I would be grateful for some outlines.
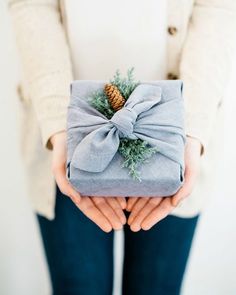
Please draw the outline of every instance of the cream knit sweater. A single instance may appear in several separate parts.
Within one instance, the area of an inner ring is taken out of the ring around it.
[[[73,66],[71,61],[69,45],[66,36],[66,16],[63,7],[63,1],[55,0],[9,0],[9,9],[12,16],[22,66],[21,97],[24,123],[22,137],[22,143],[29,179],[30,194],[33,205],[36,211],[50,218],[54,218],[55,186],[50,166],[51,155],[46,147],[50,148],[49,138],[55,133],[66,129],[66,117],[69,94],[69,86],[73,78]],[[202,171],[195,189],[191,196],[181,206],[172,212],[179,216],[192,216],[199,212],[209,193],[210,183],[209,179],[215,169],[211,170],[209,168],[215,166],[217,160],[213,159],[217,145],[212,139],[216,137],[216,123],[222,124],[217,117],[220,111],[226,85],[229,76],[231,63],[234,52],[236,40],[236,1],[232,0],[180,0],[182,1],[168,0],[168,69],[169,77],[177,76],[184,81],[184,96],[186,104],[186,128],[187,134],[199,139],[205,148],[205,152],[202,158]],[[223,134],[218,133],[218,139]],[[222,145],[217,146],[221,149]]]

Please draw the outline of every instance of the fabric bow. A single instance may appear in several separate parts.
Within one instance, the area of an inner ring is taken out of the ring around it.
[[[120,138],[138,139],[145,140],[152,146],[157,146],[160,153],[177,162],[183,167],[183,160],[182,149],[185,139],[183,127],[183,114],[180,97],[164,102],[161,101],[162,91],[159,86],[147,84],[140,84],[134,90],[126,102],[123,108],[116,112],[111,119],[107,119],[105,116],[95,109],[84,99],[80,97],[76,97],[76,104],[69,105],[68,141],[76,139],[70,161],[74,167],[88,172],[102,172],[109,164],[118,150]]]

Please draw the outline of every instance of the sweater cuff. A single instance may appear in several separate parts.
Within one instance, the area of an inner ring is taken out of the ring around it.
[[[50,150],[52,150],[52,145],[50,139],[54,134],[61,132],[66,131],[67,119],[66,113],[65,115],[58,117],[44,119],[40,124],[40,126],[42,141],[44,147]]]

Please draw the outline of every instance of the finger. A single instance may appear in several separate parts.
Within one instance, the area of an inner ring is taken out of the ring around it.
[[[126,211],[130,212],[132,209],[134,205],[138,200],[140,198],[136,197],[129,197],[126,208]]]
[[[62,166],[60,167],[58,167],[53,171],[56,182],[61,192],[65,195],[69,197],[77,204],[80,202],[81,197],[79,193],[74,189],[73,188],[69,182],[66,177],[65,170],[66,169]]]
[[[124,197],[115,197],[118,202],[123,210],[126,209],[127,203],[126,198]]]
[[[128,223],[129,225],[133,222],[134,218],[138,215],[139,212],[145,205],[149,200],[151,198],[147,197],[140,197],[142,198],[138,198],[138,199],[134,205],[133,204],[132,210],[130,214],[128,219]]]
[[[109,233],[112,229],[112,227],[110,223],[107,219],[98,209],[93,203],[90,199],[89,197],[81,197],[79,193],[72,188],[66,177],[65,170],[64,166],[62,166],[54,169],[54,176],[58,186],[60,190],[64,195],[69,196],[75,205],[90,219],[96,224],[104,231]]]
[[[101,197],[93,197],[91,198],[95,205],[109,221],[113,228],[113,229],[118,230],[120,230],[122,227],[123,226],[121,222],[115,212],[111,207],[106,201],[105,198]]]
[[[166,217],[174,208],[171,203],[171,198],[169,197],[165,197],[160,203],[159,205],[155,207],[147,217],[143,220],[141,224],[141,228],[144,230],[148,230],[158,222]]]
[[[109,232],[112,230],[112,226],[110,222],[109,221],[95,205],[92,201],[88,196],[82,196],[79,204],[77,207],[91,220],[100,227],[103,231],[108,232]]]
[[[185,175],[185,180],[184,184],[177,193],[173,196],[172,196],[171,200],[172,206],[176,207],[177,206],[178,206],[181,201],[185,198],[189,196],[193,189],[194,184],[195,180],[195,176],[193,176],[187,171]]]
[[[118,198],[110,197],[106,197],[106,200],[108,204],[109,204],[116,214],[117,216],[120,220],[120,222],[124,225],[126,222],[126,217],[123,210],[122,209],[121,205],[117,199]]]
[[[141,228],[141,224],[144,219],[150,214],[155,207],[159,205],[163,198],[159,197],[153,197],[155,198],[150,198],[148,202],[145,205],[139,212],[133,220],[131,224],[130,225],[131,230],[135,232],[139,231]]]
[[[172,206],[177,207],[185,197],[187,197],[188,192],[189,190],[184,187],[180,189],[171,199]]]

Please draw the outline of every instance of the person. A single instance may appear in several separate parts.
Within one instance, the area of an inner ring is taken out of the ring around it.
[[[9,10],[12,18],[22,65],[22,78],[18,89],[23,117],[22,148],[29,177],[29,191],[34,209],[37,213],[52,282],[53,294],[111,294],[113,279],[113,243],[114,231],[124,228],[125,248],[123,271],[123,294],[179,294],[196,226],[201,212],[208,197],[213,164],[217,162],[213,156],[221,146],[214,141],[218,136],[216,124],[222,125],[221,116],[224,93],[229,74],[235,44],[236,4],[234,0],[156,1],[96,1],[22,0],[9,0]],[[66,118],[69,95],[69,85],[73,79],[109,79],[117,68],[124,70],[134,65],[136,76],[140,79],[150,80],[165,79],[182,79],[184,84],[183,94],[185,99],[186,117],[185,183],[176,195],[164,198],[151,198],[146,196],[138,198],[119,197],[113,196],[106,198],[102,197],[82,196],[67,182],[65,166],[66,160]]]

